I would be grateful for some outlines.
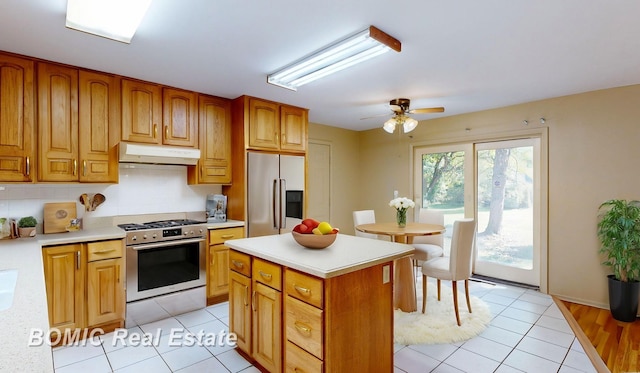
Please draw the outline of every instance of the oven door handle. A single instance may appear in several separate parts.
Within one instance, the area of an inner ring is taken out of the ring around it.
[[[206,241],[204,238],[194,238],[192,239],[184,239],[161,242],[152,243],[136,245],[131,245],[127,247],[137,251],[162,247],[173,246],[177,244],[181,244],[198,243]]]

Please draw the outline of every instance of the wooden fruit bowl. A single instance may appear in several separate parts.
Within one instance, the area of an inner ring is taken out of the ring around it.
[[[337,236],[337,233],[333,234],[334,233],[322,235],[312,234],[302,234],[295,232],[291,232],[295,241],[302,246],[312,249],[323,249],[333,244]]]

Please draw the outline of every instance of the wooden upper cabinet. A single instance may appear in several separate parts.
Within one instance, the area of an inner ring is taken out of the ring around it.
[[[39,148],[38,177],[39,181],[78,181],[78,69],[47,63],[38,63],[38,125],[40,140]]]
[[[0,182],[26,182],[33,181],[35,154],[35,127],[34,74],[34,65],[32,61],[11,56],[0,54]]]
[[[84,182],[93,182],[118,183],[118,154],[117,145],[119,141],[120,117],[120,79],[112,75],[90,72],[81,70],[79,74],[79,156],[80,162],[79,181]]]
[[[163,88],[163,138],[162,143],[168,145],[173,145],[198,148],[198,101],[197,94],[194,92],[170,88]]]
[[[227,99],[211,96],[199,95],[199,148],[201,152],[201,157],[198,165],[193,167],[188,167],[188,180],[190,184],[204,183],[227,184],[231,183],[231,102]]]
[[[178,89],[167,88],[151,83],[126,79],[122,79],[122,133],[121,137],[123,141],[163,145],[172,145],[198,148],[198,108],[197,93]]]
[[[280,148],[279,143],[280,128],[279,121],[279,107],[278,103],[252,98],[249,101],[249,108],[248,145],[250,148],[271,150],[277,150]]]
[[[308,121],[307,116],[307,110],[301,108],[285,105],[281,105],[280,110],[280,127],[281,137],[280,146],[281,150],[301,151],[305,151],[307,147],[307,133],[306,135]]]
[[[248,140],[248,148],[259,150],[277,150],[297,152],[306,152],[306,140],[307,120],[307,110],[291,106],[254,98],[249,98],[249,107]]]
[[[123,141],[141,143],[158,144],[162,144],[162,134],[158,126],[162,126],[162,91],[161,86],[155,84],[126,79],[122,79],[122,87],[121,91],[122,107],[121,137]]]

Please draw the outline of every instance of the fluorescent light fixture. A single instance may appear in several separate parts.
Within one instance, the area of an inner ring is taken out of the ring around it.
[[[383,124],[383,129],[387,132],[392,134],[395,130],[396,126],[401,124],[403,127],[403,132],[406,133],[410,132],[416,128],[418,124],[418,121],[414,119],[403,114],[400,114],[393,117],[388,120]]]
[[[129,44],[143,18],[152,0],[67,0],[67,8],[66,27],[104,37]]]
[[[401,52],[401,42],[373,26],[335,43],[298,61],[291,64],[267,76],[267,82],[282,87],[296,91],[298,87],[318,79],[392,50]]]

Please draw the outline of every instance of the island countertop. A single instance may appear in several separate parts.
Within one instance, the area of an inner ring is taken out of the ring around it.
[[[340,234],[332,245],[323,249],[308,249],[298,244],[293,238],[291,234],[287,234],[266,236],[229,240],[224,244],[235,250],[313,275],[322,278],[331,278],[413,254],[414,248],[410,245]]]

